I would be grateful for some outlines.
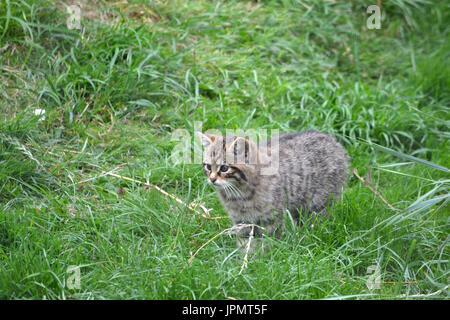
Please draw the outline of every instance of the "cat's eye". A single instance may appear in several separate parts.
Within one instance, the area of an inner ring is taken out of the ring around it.
[[[223,164],[220,168],[221,173],[222,172],[224,172],[228,171],[229,167],[230,166],[224,165]]]
[[[205,165],[208,171],[209,170],[210,172],[211,168],[211,165],[209,164],[205,164]]]

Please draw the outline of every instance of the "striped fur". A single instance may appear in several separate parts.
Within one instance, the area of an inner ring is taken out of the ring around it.
[[[349,159],[345,150],[333,137],[327,134],[315,131],[307,131],[280,136],[267,142],[267,146],[258,147],[256,143],[241,137],[226,137],[199,133],[205,150],[203,158],[204,166],[204,171],[209,183],[214,185],[220,200],[231,218],[234,224],[251,223],[264,227],[269,234],[281,232],[283,220],[283,213],[288,209],[294,219],[299,220],[300,214],[306,218],[327,216],[327,209],[339,197],[346,183],[348,175]],[[263,173],[263,169],[271,159],[272,153],[276,152],[278,144],[278,153],[277,170],[268,175]],[[244,237],[248,236],[249,230],[242,230],[238,236]],[[261,234],[260,228],[257,233]]]

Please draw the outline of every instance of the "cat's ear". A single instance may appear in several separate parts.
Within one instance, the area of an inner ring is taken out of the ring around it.
[[[232,152],[234,155],[236,163],[247,164],[257,164],[257,147],[256,143],[250,140],[243,137],[235,137],[233,141],[227,146],[227,150]]]
[[[214,136],[206,133],[203,133],[199,131],[196,132],[200,139],[203,147],[206,148],[211,144],[214,142],[215,138]]]

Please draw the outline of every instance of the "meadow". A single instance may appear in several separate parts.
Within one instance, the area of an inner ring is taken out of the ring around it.
[[[95,1],[1,0],[0,5],[0,299],[449,299],[449,245],[450,89],[450,4],[446,1],[414,0],[382,0],[380,29],[369,29],[367,7],[378,1],[269,0],[265,1],[159,0]],[[174,163],[172,156],[179,130],[192,137],[197,123],[204,129],[278,130],[283,133],[314,129],[331,133],[346,147],[352,159],[352,172],[345,192],[332,211],[334,218],[308,230],[290,222],[280,239],[268,237],[271,249],[267,254],[250,254],[245,268],[243,254],[235,247],[235,239],[224,231],[232,226],[212,187],[207,185],[200,163]]]

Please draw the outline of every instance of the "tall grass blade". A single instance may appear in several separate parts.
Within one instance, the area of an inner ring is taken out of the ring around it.
[[[425,165],[430,167],[436,169],[446,172],[450,171],[448,168],[444,167],[429,161],[425,160],[409,155],[394,150],[377,144],[373,143],[374,148],[387,153],[403,159],[411,161]]]

